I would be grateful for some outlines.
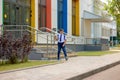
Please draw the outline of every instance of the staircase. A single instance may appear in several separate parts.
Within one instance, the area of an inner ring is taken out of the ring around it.
[[[30,55],[29,56],[30,59],[35,59],[40,60],[43,59],[41,60],[46,59],[56,59],[57,57],[57,51],[58,51],[57,47],[57,43],[54,39],[54,36],[58,34],[58,33],[50,29],[43,27],[41,28],[43,29],[37,30],[33,29],[36,31],[37,39],[37,43],[34,47]],[[70,57],[77,56],[74,51],[66,47],[67,53],[69,58]],[[62,50],[61,52],[61,57],[64,57]],[[28,31],[32,33],[35,31]],[[73,42],[73,39],[71,39],[71,42]],[[31,28],[30,25],[29,28]],[[46,31],[48,32],[45,32]]]
[[[30,55],[29,56],[30,59],[34,59],[37,60],[35,59],[39,60],[50,59],[56,59],[57,57],[57,46],[58,45],[54,46],[54,48],[50,46],[48,47],[45,46],[47,45],[44,45],[37,47],[39,45],[36,45],[33,49]],[[67,51],[68,57],[72,57],[77,55],[72,51],[67,48],[66,47]],[[62,50],[61,52],[61,57],[64,57]]]
[[[44,27],[43,27],[39,30],[27,25],[3,25],[5,31],[10,32],[14,37],[15,38],[21,38],[24,33],[26,32],[31,34],[32,35],[32,39],[34,39],[34,37],[36,37],[36,41],[37,41],[32,50],[30,56],[29,54],[29,59],[34,60],[52,59],[56,59],[57,57],[57,43],[54,39],[54,36],[58,34],[57,32],[48,28]],[[74,44],[77,42],[81,42],[79,41],[81,40],[71,35],[65,33],[67,36],[67,43]],[[69,48],[66,45],[67,54],[68,52],[68,57],[76,56],[77,55],[73,49]],[[65,57],[64,56],[62,53],[64,52],[61,52],[61,57]]]

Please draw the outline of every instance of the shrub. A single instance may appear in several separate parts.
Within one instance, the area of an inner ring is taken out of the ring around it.
[[[20,38],[14,39],[12,35],[8,33],[5,32],[0,38],[0,57],[2,61],[8,61],[10,63],[15,64],[13,63],[23,62],[27,61],[28,55],[29,55],[33,45],[32,46],[31,35],[29,33],[25,33],[22,38]]]

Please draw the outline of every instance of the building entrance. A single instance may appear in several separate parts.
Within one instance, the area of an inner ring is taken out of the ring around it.
[[[4,0],[4,15],[3,13],[4,21],[4,25],[30,25],[30,0]]]

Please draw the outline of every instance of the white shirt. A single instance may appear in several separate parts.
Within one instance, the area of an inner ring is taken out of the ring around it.
[[[59,34],[57,35],[58,41],[59,43],[63,43],[66,39],[66,38],[65,34]],[[61,40],[60,38],[61,36]]]

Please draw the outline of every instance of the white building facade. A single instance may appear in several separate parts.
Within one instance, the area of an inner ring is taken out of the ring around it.
[[[77,44],[94,44],[94,40],[98,40],[97,44],[101,44],[100,40],[103,39],[107,40],[108,41],[110,40],[110,36],[116,36],[116,22],[112,21],[111,23],[111,19],[109,17],[105,17],[105,15],[103,15],[104,11],[102,10],[104,3],[103,3],[98,0],[27,0],[29,1],[25,3],[29,3],[28,8],[29,6],[31,10],[28,12],[30,12],[30,27],[31,26],[37,30],[39,30],[43,27],[47,28],[51,30],[60,30],[58,29],[63,28],[66,34],[71,35],[71,36],[77,38],[76,43]],[[0,10],[1,8],[0,15],[0,25],[4,23],[3,19],[5,16],[3,13],[3,0],[0,0]],[[35,34],[35,42],[40,43],[45,43],[46,41],[37,34],[36,36]],[[13,0],[9,3],[11,4],[13,2],[14,5],[14,1],[19,5],[19,3],[17,0]],[[68,42],[68,44],[73,44],[72,42]],[[28,19],[25,19],[23,22],[26,20],[29,21]],[[9,0],[5,0],[6,3]],[[43,38],[46,35],[42,35]],[[21,2],[20,6],[22,4],[22,0]],[[26,13],[26,16],[28,16],[29,14],[27,15]],[[25,7],[24,4],[23,7]],[[30,4],[31,3],[33,4]]]

